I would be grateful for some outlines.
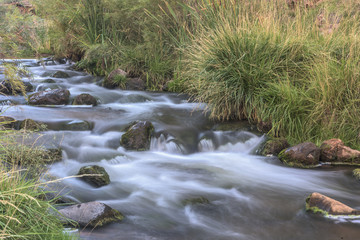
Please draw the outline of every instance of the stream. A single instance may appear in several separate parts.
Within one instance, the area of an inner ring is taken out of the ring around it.
[[[172,93],[165,93],[116,90],[110,90],[99,86],[102,79],[71,69],[71,64],[51,63],[47,65],[38,64],[36,60],[18,60],[17,64],[25,66],[32,74],[30,81],[36,91],[58,88],[69,89],[72,98],[82,93],[89,93],[98,99],[98,106],[28,106],[23,96],[0,96],[3,114],[21,121],[28,118],[46,123],[50,128],[36,135],[37,143],[49,148],[60,146],[63,150],[63,160],[50,166],[49,172],[53,177],[60,178],[76,175],[81,167],[94,164],[104,167],[110,176],[111,184],[100,188],[95,188],[76,178],[65,179],[58,190],[75,202],[100,201],[122,212],[126,217],[124,221],[93,230],[89,229],[80,229],[80,239],[93,240],[103,239],[110,240],[120,239],[133,240],[183,240],[232,240],[299,239],[354,240],[360,237],[360,220],[330,219],[305,212],[305,198],[314,191],[333,198],[355,208],[360,209],[360,184],[351,175],[352,168],[329,167],[318,169],[299,169],[286,167],[275,157],[264,157],[256,154],[265,137],[255,131],[246,123],[222,124],[209,120],[204,112],[205,104],[188,102],[186,96]],[[149,151],[142,152],[128,151],[121,147],[119,141],[126,126],[137,120],[147,120],[152,122],[156,132]],[[56,83],[41,83],[59,69],[69,74],[71,78],[52,78]],[[81,131],[67,130],[66,125],[87,120],[89,128]],[[211,204],[184,205],[183,200],[205,196]],[[5,76],[0,72],[0,81]]]

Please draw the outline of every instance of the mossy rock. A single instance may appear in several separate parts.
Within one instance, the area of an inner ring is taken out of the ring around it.
[[[126,133],[123,134],[121,138],[120,143],[125,149],[130,150],[144,151],[149,150],[150,146],[151,137],[154,131],[154,128],[151,122],[145,121],[138,121],[126,128]]]
[[[69,78],[70,77],[69,74],[66,73],[62,71],[58,71],[51,76],[54,78]]]
[[[89,165],[91,166],[86,166],[81,168],[78,173],[78,175],[91,174],[95,174],[100,176],[83,176],[81,179],[86,182],[95,187],[101,187],[110,184],[110,178],[108,174],[103,167],[102,167],[95,165]]]
[[[182,203],[184,206],[189,205],[196,205],[200,204],[205,205],[210,204],[210,202],[207,198],[200,196],[202,197],[194,198],[186,199],[182,201]]]
[[[281,151],[291,146],[289,145],[288,141],[284,138],[269,138],[271,139],[267,140],[265,144],[261,153],[265,156],[269,155],[273,155],[277,156]]]
[[[43,131],[47,129],[47,128],[46,124],[34,121],[35,120],[30,119],[26,119],[22,121],[21,122],[19,128],[22,129],[32,131]]]
[[[63,124],[62,130],[75,131],[88,131],[92,129],[92,124],[87,121],[79,120],[74,120],[69,122],[67,122],[64,126]]]
[[[356,179],[359,181],[360,181],[360,168],[353,170],[353,175],[355,178]]]
[[[312,168],[317,167],[320,163],[319,161],[320,157],[320,148],[319,148],[314,144],[310,142],[305,142],[284,150],[280,152],[278,156],[280,161],[284,163],[286,165],[291,167],[306,168]]]

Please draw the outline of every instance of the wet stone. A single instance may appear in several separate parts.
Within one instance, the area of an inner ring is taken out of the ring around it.
[[[93,174],[94,176],[84,176],[81,179],[86,182],[95,187],[101,187],[110,184],[110,179],[108,174],[103,167],[102,167],[95,165],[90,165],[92,166],[87,166],[83,167],[79,170],[78,175]],[[94,175],[98,175],[99,176],[96,176]]]

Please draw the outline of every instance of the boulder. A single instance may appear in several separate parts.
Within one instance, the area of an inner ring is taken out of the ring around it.
[[[10,129],[15,128],[16,120],[14,118],[6,116],[0,116],[0,126],[1,128]]]
[[[309,196],[306,200],[306,210],[315,213],[319,213],[326,216],[329,215],[360,215],[360,210],[356,210],[340,202],[321,194],[316,192],[309,195]]]
[[[89,94],[82,93],[84,94],[81,94],[75,97],[74,102],[73,100],[73,105],[91,105],[96,106],[97,104],[97,102],[96,98]]]
[[[87,203],[83,203],[72,206],[59,210],[61,220],[65,223],[72,225],[76,225],[80,227],[87,227],[91,228],[100,227],[106,224],[123,220],[124,216],[118,211],[114,209],[103,203],[97,202],[89,202]]]
[[[112,89],[119,87],[119,79],[125,79],[125,81],[128,74],[124,71],[122,69],[118,68],[119,69],[114,70],[105,78],[103,83],[103,87],[107,88]]]
[[[22,82],[22,86],[18,84],[14,85],[10,84],[10,82],[5,80],[0,83],[0,93],[7,95],[13,95],[20,94],[24,91],[23,90],[26,92],[29,92],[33,90],[33,87],[31,83],[29,82]],[[21,83],[20,81],[19,83]]]
[[[151,122],[145,121],[138,121],[131,125],[122,136],[120,142],[121,145],[128,150],[132,150],[143,151],[147,150],[150,148],[150,144],[152,133],[154,132],[154,128]]]
[[[320,148],[319,148],[314,144],[310,142],[305,142],[284,150],[279,154],[279,159],[285,164],[289,166],[306,168],[313,167],[319,164],[320,154]]]
[[[273,155],[277,156],[281,151],[291,146],[289,145],[288,141],[284,138],[270,138],[265,144],[263,150],[262,149],[262,154],[265,156],[269,155]]]
[[[110,183],[110,179],[108,174],[103,167],[102,167],[95,165],[89,165],[91,166],[86,166],[79,169],[78,175],[91,174],[95,174],[99,176],[83,176],[81,179],[93,186],[96,187],[101,187],[109,184]]]
[[[353,173],[353,175],[356,179],[360,181],[360,169],[354,169],[352,173]]]
[[[58,89],[54,89],[52,90],[37,92],[29,96],[28,102],[32,105],[63,105],[68,103],[69,101],[70,93],[68,90]]]
[[[44,130],[46,129],[46,125],[42,123],[37,122],[31,119],[26,119],[22,121],[21,120],[20,127],[18,128],[33,131],[37,131]]]
[[[56,72],[51,76],[54,78],[69,78],[70,76],[66,73],[62,71],[58,71]]]
[[[324,162],[338,163],[349,164],[360,164],[360,151],[355,150],[350,148],[350,147],[345,146],[343,142],[339,139],[329,139],[331,140],[324,141],[321,146],[320,149],[321,149],[320,160]]]

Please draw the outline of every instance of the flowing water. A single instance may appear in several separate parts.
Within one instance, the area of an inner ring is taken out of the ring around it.
[[[360,220],[328,219],[305,212],[305,199],[311,192],[319,192],[341,201],[360,210],[360,183],[351,177],[351,168],[330,168],[311,170],[296,169],[283,166],[277,158],[255,155],[265,138],[259,134],[247,131],[251,128],[244,124],[235,127],[231,130],[225,131],[223,127],[207,119],[203,112],[205,105],[186,101],[186,97],[175,94],[114,90],[109,90],[99,86],[100,79],[81,72],[70,70],[70,64],[59,64],[40,66],[33,60],[21,60],[22,64],[27,66],[33,75],[32,83],[37,91],[53,88],[64,88],[70,90],[72,98],[81,93],[90,93],[99,100],[99,106],[64,106],[38,107],[26,105],[22,97],[0,97],[3,107],[4,115],[13,117],[18,120],[29,118],[49,124],[49,130],[42,132],[37,141],[46,146],[61,145],[63,152],[63,161],[52,165],[49,174],[59,178],[75,175],[82,166],[95,164],[104,167],[110,176],[111,184],[100,188],[94,188],[78,179],[68,179],[64,181],[64,193],[75,202],[100,201],[122,212],[127,217],[124,221],[93,230],[84,229],[80,231],[81,238],[90,240],[101,239],[226,239],[260,240],[265,239],[360,239]],[[125,127],[134,120],[150,120],[154,125],[156,133],[152,139],[150,151],[142,152],[128,151],[121,147],[119,141]],[[71,77],[66,79],[55,79],[57,83],[41,83],[45,78],[58,70],[66,71]],[[91,129],[83,131],[64,130],[66,125],[87,120]],[[211,204],[183,205],[185,199],[204,197],[209,200]],[[16,106],[5,106],[10,102],[16,102]]]

